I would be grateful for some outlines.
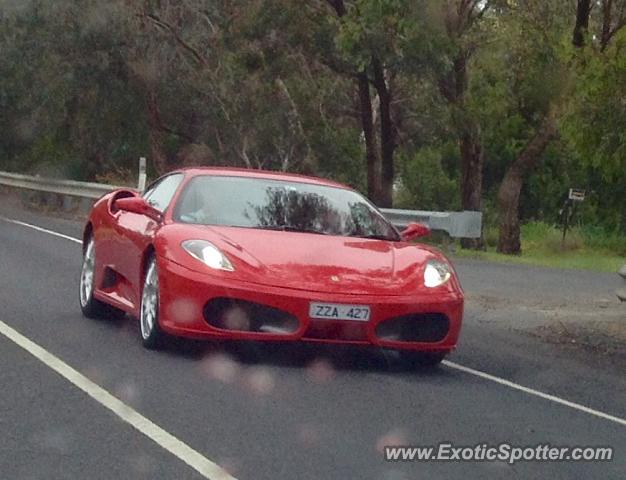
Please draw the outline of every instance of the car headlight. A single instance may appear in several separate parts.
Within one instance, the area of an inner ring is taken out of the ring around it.
[[[433,288],[445,284],[451,277],[451,267],[447,263],[436,260],[429,260],[424,271],[424,285],[429,288]]]
[[[221,250],[211,243],[204,240],[188,240],[181,243],[181,245],[190,255],[199,260],[212,269],[228,271],[234,271],[234,267],[227,257],[221,252]]]

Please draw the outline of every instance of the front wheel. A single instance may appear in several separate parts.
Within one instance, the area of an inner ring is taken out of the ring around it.
[[[149,260],[144,279],[141,302],[140,315],[140,324],[142,340],[144,347],[151,349],[156,349],[164,345],[166,335],[161,329],[159,322],[159,282],[156,258],[153,257]]]
[[[428,352],[406,351],[399,351],[401,361],[406,367],[413,368],[423,368],[434,367],[440,364],[444,359],[448,352]]]
[[[94,298],[96,267],[96,259],[95,242],[93,238],[89,238],[83,256],[83,262],[81,272],[79,288],[79,299],[81,310],[84,316],[94,319],[101,318],[109,316],[113,316],[114,309]]]

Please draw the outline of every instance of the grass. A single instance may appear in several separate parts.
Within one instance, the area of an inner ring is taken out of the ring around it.
[[[457,249],[455,256],[462,258],[473,258],[492,261],[560,268],[578,269],[609,272],[616,272],[622,265],[626,264],[626,236],[617,232],[610,232],[598,227],[576,227],[567,234],[565,243],[561,244],[562,232],[549,224],[536,222],[527,224],[522,227],[522,255],[505,255],[497,253],[495,249],[497,242],[497,228],[486,228],[485,233],[486,251],[476,251]]]

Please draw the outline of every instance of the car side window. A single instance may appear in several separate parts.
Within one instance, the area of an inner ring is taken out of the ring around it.
[[[146,201],[155,208],[163,213],[167,209],[178,187],[183,179],[183,174],[172,174],[160,180],[146,190],[143,196]]]

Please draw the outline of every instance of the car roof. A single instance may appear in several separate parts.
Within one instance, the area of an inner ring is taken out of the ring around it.
[[[238,177],[288,181],[340,188],[348,190],[352,190],[351,188],[343,184],[322,178],[290,173],[262,170],[240,168],[228,167],[188,167],[179,169],[171,173],[181,172],[193,176],[205,175]]]

